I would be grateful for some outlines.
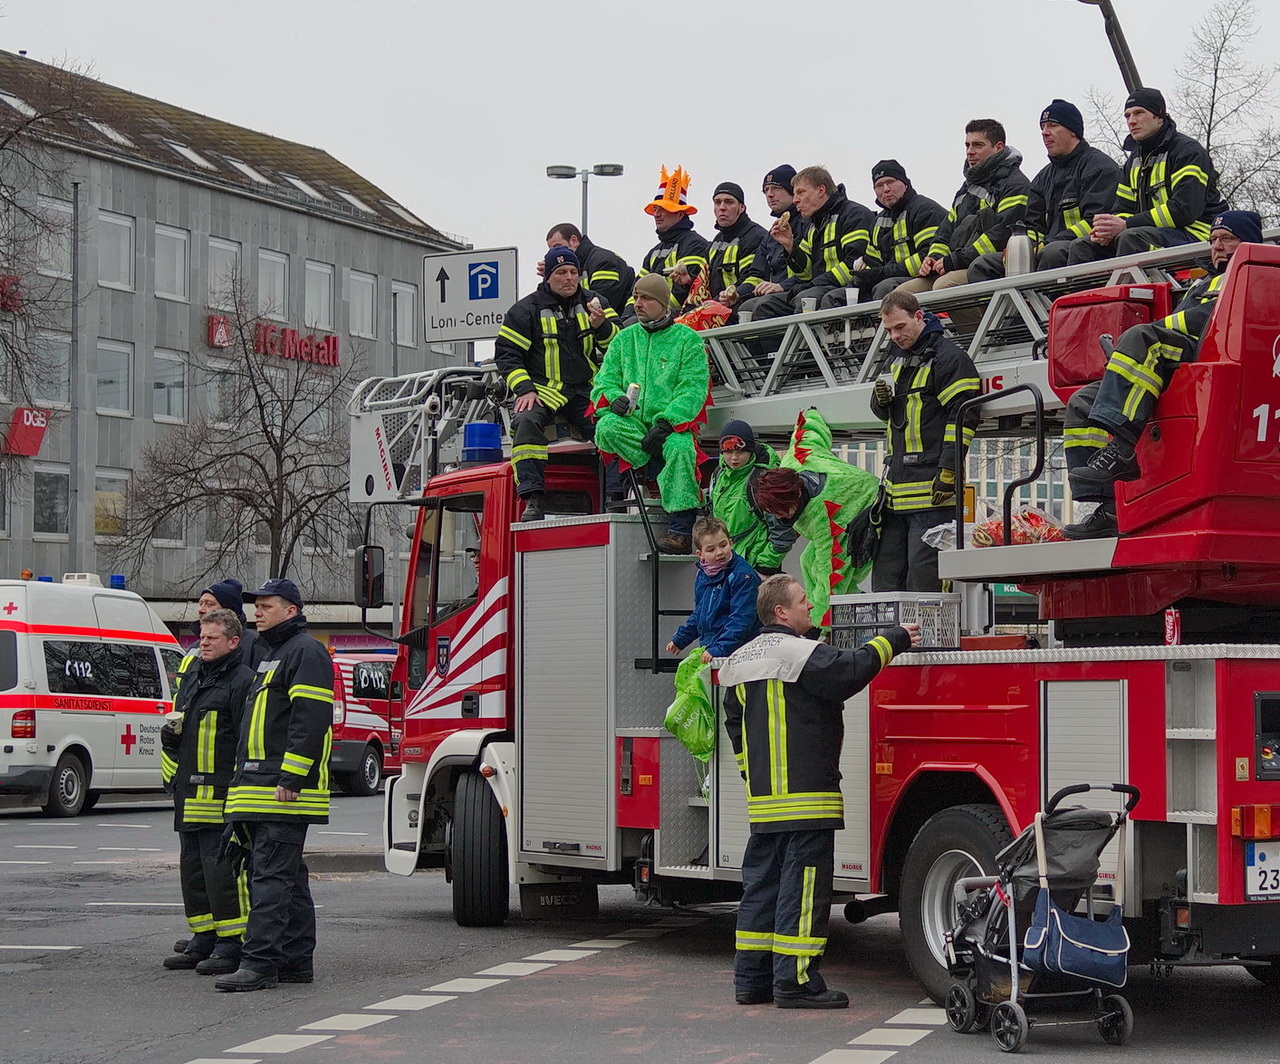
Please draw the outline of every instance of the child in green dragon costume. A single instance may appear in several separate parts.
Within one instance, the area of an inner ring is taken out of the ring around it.
[[[785,557],[796,537],[794,530],[778,524],[759,512],[751,502],[751,486],[764,471],[779,466],[778,456],[773,449],[757,442],[751,426],[742,420],[732,420],[722,427],[719,442],[719,459],[710,483],[709,494],[712,514],[725,523],[735,551],[763,576],[780,572]]]

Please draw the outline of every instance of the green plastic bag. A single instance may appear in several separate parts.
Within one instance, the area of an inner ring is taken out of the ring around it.
[[[676,697],[666,711],[664,725],[698,761],[707,762],[714,750],[715,738],[715,718],[710,689],[710,664],[702,664],[702,648],[695,645],[679,665],[675,677]]]

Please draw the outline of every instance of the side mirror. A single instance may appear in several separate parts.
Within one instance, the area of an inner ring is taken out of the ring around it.
[[[385,605],[385,554],[383,548],[379,546],[362,545],[355,551],[354,594],[354,604],[361,609],[376,609]]]

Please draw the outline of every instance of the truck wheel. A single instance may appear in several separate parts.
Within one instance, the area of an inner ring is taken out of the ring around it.
[[[498,926],[506,921],[509,905],[508,864],[504,820],[495,796],[486,781],[476,773],[465,773],[459,777],[455,794],[451,838],[451,860],[454,916],[457,924],[465,927]]]
[[[378,749],[371,744],[365,747],[362,755],[359,769],[354,772],[344,774],[341,780],[343,789],[352,796],[368,797],[377,793],[382,773],[382,761]]]
[[[68,751],[59,758],[50,782],[47,801],[42,807],[44,814],[49,817],[65,818],[78,816],[84,806],[87,794],[87,783],[85,767],[79,757]]]
[[[957,919],[952,887],[962,877],[995,873],[995,854],[1011,841],[1012,837],[1001,809],[992,805],[965,805],[943,810],[928,820],[913,839],[903,866],[900,904],[900,925],[907,959],[917,980],[935,1002],[942,1004],[954,979],[948,972],[944,950],[944,935],[954,927]]]

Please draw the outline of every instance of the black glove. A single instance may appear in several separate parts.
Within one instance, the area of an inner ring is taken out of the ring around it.
[[[673,426],[665,419],[658,419],[642,439],[641,446],[644,451],[652,457],[656,458],[661,456],[665,439],[674,432]]]
[[[947,469],[941,469],[934,478],[932,486],[932,497],[931,502],[934,507],[941,507],[955,505],[955,476],[954,471]]]
[[[766,578],[772,576],[780,574],[782,570],[777,567],[761,566],[757,566],[757,572],[762,578]]]
[[[611,412],[620,417],[626,416],[630,414],[632,409],[632,404],[630,399],[624,394],[614,399],[610,405]]]
[[[877,403],[883,407],[887,407],[891,405],[893,398],[893,390],[890,384],[883,379],[877,379],[874,386],[874,397]]]
[[[222,835],[217,855],[219,861],[228,864],[233,874],[238,877],[244,870],[250,855],[250,840],[246,828],[239,822],[227,823]]]
[[[166,721],[160,731],[161,748],[175,758],[180,746],[180,736],[175,729],[173,721]]]

